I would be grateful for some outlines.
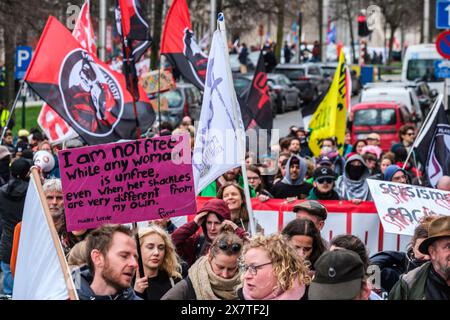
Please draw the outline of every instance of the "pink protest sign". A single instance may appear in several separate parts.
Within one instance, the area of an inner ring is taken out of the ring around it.
[[[150,139],[136,140],[129,142],[100,145],[74,149],[62,150],[58,155],[63,189],[67,231],[93,228],[107,223],[120,224],[192,214],[196,212],[196,206],[190,147],[189,134],[176,136],[167,136]]]

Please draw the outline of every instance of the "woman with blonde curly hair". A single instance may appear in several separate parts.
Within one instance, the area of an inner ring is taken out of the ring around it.
[[[309,270],[303,259],[297,254],[295,250],[282,235],[276,234],[277,235],[264,236],[260,235],[252,238],[250,242],[245,245],[243,253],[244,259],[242,266],[243,276],[243,287],[238,290],[239,297],[244,300],[302,300],[307,298],[306,289],[310,282]]]
[[[181,280],[181,267],[178,256],[176,253],[174,245],[169,234],[161,228],[155,225],[150,226],[139,230],[139,239],[145,277],[141,277],[137,276],[134,287],[136,294],[146,300],[158,300],[178,282]]]

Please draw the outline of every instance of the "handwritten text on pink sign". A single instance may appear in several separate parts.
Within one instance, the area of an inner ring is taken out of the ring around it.
[[[128,142],[94,146],[76,149],[62,150],[58,155],[64,194],[64,202],[67,227],[67,231],[91,228],[108,223],[121,224],[125,223],[165,218],[190,214],[196,211],[195,195],[191,161],[189,135],[180,135],[138,140]]]

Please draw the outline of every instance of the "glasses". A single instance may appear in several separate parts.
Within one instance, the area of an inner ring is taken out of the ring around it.
[[[414,132],[410,132],[408,133],[405,134],[409,136],[414,136]]]
[[[258,180],[261,179],[257,176],[253,177],[248,177],[249,182],[250,181],[254,180]]]
[[[316,180],[318,182],[316,183],[322,184],[326,183],[329,184],[333,183],[334,179],[330,178],[320,178]]]
[[[257,270],[262,267],[268,265],[272,264],[272,262],[268,262],[260,265],[254,266],[256,265],[250,265],[242,264],[241,263],[240,268],[244,274],[246,272],[249,270],[252,275],[256,276],[257,274]]]
[[[392,181],[406,181],[407,179],[408,178],[404,175],[400,175],[402,176],[397,176],[392,178]]]
[[[222,251],[226,251],[230,250],[234,253],[236,253],[240,252],[241,248],[241,244],[237,243],[228,244],[225,240],[220,240],[217,244],[217,245]]]

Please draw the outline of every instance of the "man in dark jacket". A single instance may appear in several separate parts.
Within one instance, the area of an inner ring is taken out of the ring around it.
[[[199,210],[193,221],[186,223],[175,230],[172,234],[172,240],[180,257],[186,262],[189,267],[200,257],[207,253],[213,241],[220,233],[221,227],[226,224],[228,224],[232,226],[238,236],[243,240],[246,236],[246,232],[231,221],[231,213],[225,201],[221,199],[211,199],[205,203],[202,209]],[[200,236],[197,232],[200,226],[203,232]]]
[[[87,238],[86,248],[88,269],[76,269],[73,274],[76,289],[80,300],[141,300],[134,292],[131,285],[138,266],[137,246],[130,229],[122,225],[103,225],[103,226],[91,232]]]
[[[443,216],[437,218],[430,223],[428,230],[429,236],[419,245],[419,251],[424,254],[430,256],[430,261],[402,276],[390,292],[389,296],[389,300],[450,300],[450,216]]]
[[[340,197],[334,189],[333,190],[336,178],[334,172],[331,168],[327,167],[320,167],[315,170],[313,174],[314,182],[313,181],[314,188],[310,192],[307,198],[309,200],[340,200]]]
[[[7,184],[6,184],[0,188],[0,224],[3,228],[1,236],[0,247],[0,254],[1,268],[4,274],[4,278],[3,282],[4,288],[4,293],[8,295],[12,294],[13,281],[10,269],[10,263],[14,228],[22,219],[23,211],[28,185],[30,165],[30,161],[20,158],[11,163],[11,177]]]

